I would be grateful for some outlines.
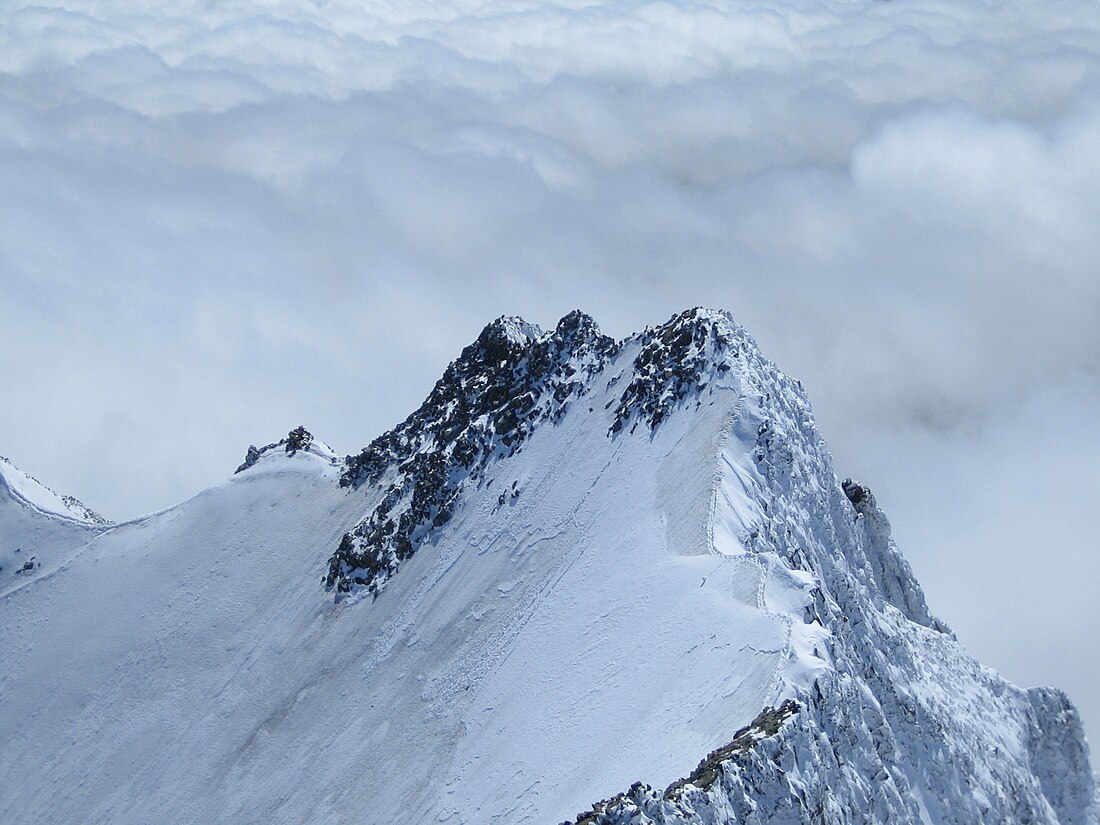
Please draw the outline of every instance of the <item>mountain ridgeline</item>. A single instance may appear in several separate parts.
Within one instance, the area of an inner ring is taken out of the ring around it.
[[[848,479],[838,484],[801,387],[763,359],[751,338],[726,314],[694,308],[618,343],[603,335],[589,315],[573,311],[549,334],[517,318],[498,318],[451,364],[420,410],[345,462],[341,486],[382,485],[387,491],[377,506],[342,538],[324,583],[338,594],[379,591],[405,560],[453,517],[466,486],[479,483],[491,463],[515,455],[540,426],[555,424],[573,407],[583,416],[594,412],[590,398],[596,388],[615,391],[602,405],[611,413],[605,439],[652,432],[681,408],[698,408],[716,381],[734,371],[741,400],[751,395],[757,408],[751,456],[759,475],[762,519],[738,538],[748,552],[810,575],[816,584],[802,621],[830,629],[823,654],[832,667],[778,711],[764,709],[759,719],[701,762],[697,772],[659,792],[641,782],[576,817],[576,825],[746,823],[1059,823],[1078,825],[1097,822],[1096,785],[1077,713],[1061,691],[1045,688],[1020,691],[973,662],[959,647],[948,627],[933,616],[869,488]],[[501,491],[499,505],[518,492]]]
[[[1054,688],[1018,688],[975,661],[931,610],[868,485],[837,475],[801,384],[778,369],[727,313],[696,308],[617,342],[577,311],[546,332],[516,317],[495,320],[452,362],[418,411],[355,455],[341,457],[303,427],[249,453],[232,477],[173,508],[114,525],[0,463],[0,777],[0,821],[100,825],[116,822],[548,825],[1100,825],[1100,803],[1080,719],[1065,695]]]
[[[602,334],[592,318],[577,310],[565,316],[550,334],[517,318],[503,317],[488,325],[448,368],[422,406],[397,428],[379,437],[357,455],[348,457],[340,484],[356,488],[364,484],[386,484],[387,494],[371,513],[345,535],[329,563],[326,586],[341,594],[360,588],[375,592],[433,531],[449,521],[465,483],[477,481],[490,462],[516,453],[541,422],[558,422],[571,406],[583,400],[628,344],[639,350],[629,363],[630,380],[614,403],[614,418],[606,437],[613,438],[625,427],[655,429],[688,394],[704,392],[712,375],[728,371],[727,357],[737,358],[736,337],[704,311],[696,309],[681,313],[663,325],[619,343]]]

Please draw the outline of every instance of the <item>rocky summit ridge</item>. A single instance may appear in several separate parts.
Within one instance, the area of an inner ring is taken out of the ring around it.
[[[421,407],[397,427],[374,440],[358,454],[347,458],[341,484],[352,488],[384,482],[388,491],[380,503],[344,537],[330,560],[325,584],[339,595],[363,589],[374,594],[433,530],[447,523],[465,483],[476,480],[489,462],[515,454],[541,423],[557,421],[588,394],[599,377],[612,367],[629,369],[629,380],[614,404],[614,417],[606,437],[613,438],[624,428],[656,428],[687,395],[705,390],[712,376],[729,370],[727,359],[737,357],[739,345],[750,346],[752,341],[727,313],[697,308],[679,313],[664,324],[618,342],[602,333],[593,318],[577,309],[562,318],[551,333],[512,315],[492,321],[447,369]],[[632,353],[629,364],[618,363],[625,349]]]

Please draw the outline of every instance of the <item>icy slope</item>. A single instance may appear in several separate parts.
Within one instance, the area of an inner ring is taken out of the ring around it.
[[[549,334],[513,318],[494,322],[451,366],[420,411],[345,462],[302,430],[250,454],[233,477],[176,508],[75,541],[65,564],[0,596],[0,822],[149,822],[556,823],[640,780],[669,793],[638,786],[591,817],[610,822],[1090,822],[1094,786],[1076,716],[1057,691],[1019,691],[972,661],[929,612],[868,491],[838,482],[799,386],[763,358],[750,338],[723,313],[692,311],[622,342],[607,340],[588,317],[574,312]],[[716,755],[684,782],[700,759],[716,748]]]

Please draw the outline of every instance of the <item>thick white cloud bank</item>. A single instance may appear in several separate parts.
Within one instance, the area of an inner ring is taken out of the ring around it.
[[[658,2],[242,3],[67,2],[62,6],[9,4],[0,15],[0,309],[4,370],[0,449],[26,470],[116,519],[170,505],[230,472],[249,444],[274,440],[301,422],[342,451],[354,451],[416,407],[449,359],[493,316],[516,312],[545,325],[578,306],[620,336],[698,303],[730,309],[778,363],[806,382],[838,464],[874,487],[937,610],[981,658],[1023,684],[1058,683],[1081,706],[1092,742],[1100,743],[1100,658],[1095,633],[1100,552],[1090,509],[1100,498],[1100,56],[1100,6],[1091,1]]]

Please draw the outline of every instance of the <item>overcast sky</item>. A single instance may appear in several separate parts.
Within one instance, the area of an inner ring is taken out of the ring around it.
[[[1100,495],[1100,10],[1095,0],[771,0],[703,2],[480,0],[377,2],[109,2],[66,0],[61,6],[4,4],[0,33],[0,327],[3,367],[0,450],[22,468],[117,520],[175,504],[231,473],[250,443],[267,443],[301,422],[341,452],[353,452],[416,408],[450,359],[494,316],[516,313],[545,326],[579,306],[618,338],[698,304],[729,309],[783,368],[806,383],[839,471],[874,488],[935,609],[982,660],[1023,685],[1058,684],[1080,705],[1093,743],[1100,742],[1100,555],[1094,518]]]

